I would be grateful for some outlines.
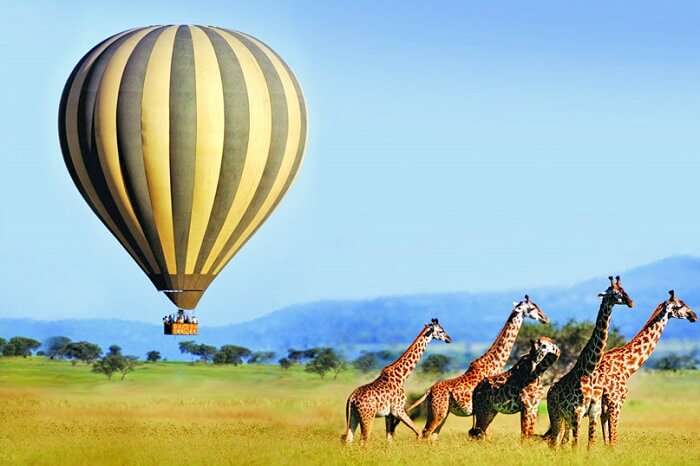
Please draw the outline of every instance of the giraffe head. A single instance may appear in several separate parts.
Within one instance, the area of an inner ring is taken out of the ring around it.
[[[599,293],[599,297],[602,297],[603,301],[607,300],[612,305],[623,304],[631,308],[634,306],[634,302],[629,296],[623,288],[619,276],[614,277],[609,276],[610,285],[604,293]]]
[[[433,318],[429,324],[426,324],[426,331],[425,336],[430,339],[436,339],[442,341],[446,343],[451,343],[451,338],[445,331],[439,323],[437,318]]]
[[[530,348],[527,354],[520,358],[512,370],[522,374],[523,372],[529,375],[536,375],[541,374],[554,364],[558,359],[560,355],[560,350],[554,341],[547,337],[542,336],[535,340],[530,340]]]
[[[541,336],[536,340],[531,340],[531,346],[530,353],[534,359],[534,364],[536,365],[543,361],[547,356],[554,357],[555,360],[559,358],[560,354],[560,349],[553,340],[545,336]]]
[[[549,319],[546,315],[540,308],[537,304],[530,300],[530,297],[526,294],[523,300],[519,302],[514,302],[513,305],[514,305],[513,312],[518,313],[524,316],[538,321],[544,324],[549,323]]]
[[[670,318],[685,319],[691,322],[691,323],[697,321],[697,316],[695,312],[679,298],[675,296],[674,290],[670,290],[669,293],[670,296],[668,300],[663,303],[664,309]]]

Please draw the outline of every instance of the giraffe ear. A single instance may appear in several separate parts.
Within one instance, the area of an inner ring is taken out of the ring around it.
[[[520,302],[513,301],[513,307],[517,307],[519,303]]]

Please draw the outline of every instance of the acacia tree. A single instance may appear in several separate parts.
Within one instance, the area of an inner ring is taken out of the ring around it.
[[[85,341],[80,341],[78,342],[71,342],[67,344],[63,352],[63,356],[71,360],[72,365],[76,365],[79,360],[85,363],[90,364],[99,358],[102,353],[102,349],[98,345]]]
[[[16,336],[17,337],[12,337],[4,349],[3,354],[9,356],[21,356],[25,358],[32,355],[32,352],[41,346],[40,342],[34,339],[26,337]],[[9,347],[12,349],[12,354],[6,354],[5,349]]]
[[[127,356],[122,356],[122,361],[117,369],[121,374],[121,380],[123,381],[126,377],[128,373],[133,372],[138,364],[138,358],[135,356]]]
[[[122,362],[120,356],[112,355],[107,355],[100,359],[93,364],[92,371],[96,373],[101,373],[107,376],[110,381],[114,373],[118,371],[120,366]]]
[[[235,345],[224,345],[214,354],[213,361],[216,364],[231,364],[235,366],[243,363],[243,358],[249,357],[252,353],[250,349]]]
[[[206,363],[212,360],[214,356],[217,352],[217,348],[213,346],[204,344],[195,344],[191,350],[191,354],[199,357],[201,361]]]
[[[9,342],[6,342],[2,347],[2,355],[6,357],[16,356],[16,350],[15,345]]]
[[[291,361],[287,358],[282,358],[278,360],[278,364],[279,364],[281,369],[286,370],[288,369],[293,365]]]
[[[55,336],[47,339],[43,344],[45,351],[45,355],[49,357],[50,360],[59,359],[63,359],[65,356],[65,352],[67,345],[71,343],[71,339],[67,337],[63,336]]]
[[[120,347],[116,345],[112,345],[105,356],[94,363],[92,368],[93,372],[105,374],[110,381],[113,375],[118,372],[121,373],[121,380],[124,380],[129,373],[134,371],[138,363],[138,358],[135,356],[124,356],[121,351]]]
[[[693,352],[688,354],[680,354],[672,353],[659,357],[652,361],[651,367],[657,370],[678,372],[680,370],[697,370],[699,362],[697,353]]]
[[[368,352],[364,352],[352,362],[353,367],[362,372],[367,373],[374,370],[378,367],[378,362],[376,357],[374,353]]]
[[[318,348],[313,348],[302,350],[297,350],[292,348],[288,350],[288,354],[287,358],[291,363],[296,364],[300,364],[304,362],[312,359],[316,356],[320,349]]]
[[[157,362],[162,359],[160,352],[155,350],[154,350],[147,352],[146,356],[147,356],[146,360],[149,362]]]
[[[183,354],[189,354],[193,357],[198,346],[196,342],[191,340],[186,340],[188,341],[183,341],[178,344],[180,353]]]
[[[422,372],[430,374],[443,374],[448,371],[451,360],[451,358],[445,355],[441,354],[430,354],[424,361],[421,365],[420,368]]]
[[[334,380],[339,373],[347,368],[347,365],[343,358],[332,348],[325,347],[316,349],[314,353],[316,355],[307,364],[305,368],[306,371],[318,374],[323,379],[327,372],[334,372]]]
[[[275,356],[275,352],[265,351],[260,351],[256,352],[253,352],[250,356],[247,362],[250,364],[263,364],[272,360]]]

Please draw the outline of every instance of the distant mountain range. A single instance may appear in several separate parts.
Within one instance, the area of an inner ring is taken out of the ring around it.
[[[495,336],[512,308],[512,302],[521,299],[525,290],[484,293],[441,293],[382,297],[364,300],[322,301],[287,307],[248,322],[218,327],[201,327],[197,341],[215,345],[233,343],[256,349],[274,350],[281,354],[291,347],[331,346],[351,348],[403,345],[410,341],[430,318],[437,317],[455,341],[470,344],[487,343]],[[170,359],[182,358],[177,348],[177,339],[163,336],[161,326],[139,322],[101,319],[79,320],[38,321],[27,319],[0,319],[0,337],[21,335],[43,340],[51,336],[64,335],[76,340],[82,339],[98,343],[104,348],[116,342],[128,353],[143,356],[147,350],[156,349]],[[628,337],[632,336],[645,322],[656,305],[667,297],[667,291],[671,288],[692,307],[700,310],[700,258],[682,256],[669,258],[622,273],[623,285],[636,302],[634,309],[618,308],[613,315],[613,323]],[[567,287],[527,290],[531,297],[554,321],[563,322],[569,319],[594,320],[599,303],[598,292],[603,291],[608,282],[605,276]],[[664,340],[682,340],[700,342],[700,324],[690,324],[686,321],[672,321],[665,331]]]

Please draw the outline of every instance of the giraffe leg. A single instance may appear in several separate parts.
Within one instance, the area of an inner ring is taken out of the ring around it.
[[[565,422],[563,424],[564,428],[563,429],[560,443],[562,446],[568,444],[570,440],[571,434],[571,428],[569,424]]]
[[[595,436],[597,423],[597,419],[589,414],[588,431],[588,444],[587,444],[589,449],[592,448],[595,443]]]
[[[537,407],[524,407],[521,411],[521,439],[524,440],[531,438],[534,435],[537,417]]]
[[[422,438],[427,438],[433,440],[437,440],[437,435],[433,438],[431,438],[436,429],[444,423],[449,413],[449,391],[437,391],[432,392],[429,398],[428,409],[428,414],[425,426],[421,434]]]
[[[360,420],[359,420],[361,432],[362,444],[365,445],[369,439],[372,429],[372,425],[375,415],[367,410],[363,410],[365,411],[360,411]]]
[[[610,409],[611,405],[610,399],[604,390],[601,401],[601,405],[600,420],[601,428],[603,439],[604,445],[609,443],[608,431],[609,421],[608,413]]]
[[[550,422],[549,437],[547,438],[550,448],[554,448],[558,446],[559,440],[560,435],[561,437],[561,420],[557,419],[556,421],[552,420],[552,416],[550,416]]]
[[[400,422],[398,418],[390,414],[385,417],[386,430],[387,436],[387,440],[391,441],[393,439],[397,425],[398,426]]]
[[[607,414],[602,414],[600,420],[602,435],[604,444],[608,444],[609,440],[608,439],[607,424],[608,426],[608,418]]]
[[[608,414],[609,424],[608,428],[609,432],[609,445],[612,447],[616,445],[617,441],[617,430],[620,410],[619,407],[614,407]]]
[[[445,417],[441,423],[437,427],[434,431],[433,434],[433,439],[436,440],[437,440],[438,436],[439,435],[441,430],[445,424],[447,419],[447,416],[445,416]]]
[[[394,415],[396,417],[413,431],[419,439],[421,437],[421,433],[415,425],[402,406],[397,409]]]
[[[591,448],[595,443],[595,437],[596,429],[597,425],[600,420],[601,416],[601,400],[593,400],[590,405],[588,412],[589,421],[588,426],[588,448]]]
[[[571,427],[572,441],[572,448],[576,448],[578,446],[579,430],[579,422],[576,420],[574,420]]]
[[[603,402],[600,419],[601,428],[603,439],[604,444],[608,444],[609,441],[608,436],[608,430],[607,430],[609,418],[608,417],[608,409],[607,404],[604,398]]]
[[[400,423],[400,420],[394,416],[392,416],[392,435],[394,434],[396,429]]]
[[[548,441],[550,447],[554,448],[559,445],[562,434],[562,429],[564,422],[560,414],[554,405],[550,401],[548,404],[548,411],[550,423],[550,427]]]
[[[393,440],[393,436],[395,428],[394,421],[394,417],[390,414],[386,416],[385,417],[385,423],[386,435],[387,441],[391,442]]]
[[[469,432],[470,437],[477,439],[485,437],[487,429],[492,422],[498,412],[490,408],[478,409],[475,407],[473,416],[474,415],[475,419],[474,426]]]
[[[575,412],[573,417],[571,426],[572,440],[572,448],[577,448],[578,444],[579,434],[579,429],[582,422],[583,412],[582,408],[577,408]]]

